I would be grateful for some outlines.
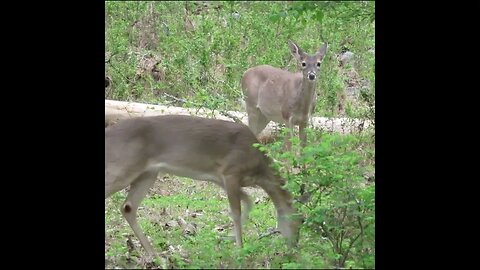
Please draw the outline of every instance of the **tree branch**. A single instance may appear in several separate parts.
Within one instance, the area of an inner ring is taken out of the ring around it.
[[[206,107],[204,106],[199,104],[191,101],[185,100],[187,99],[178,98],[167,93],[164,93],[165,96],[169,98],[173,99],[179,102],[185,103],[189,103],[193,105],[198,108],[197,112],[197,114],[199,109]],[[218,112],[222,115],[226,117],[228,117],[235,121],[237,123],[243,123],[239,118],[231,114],[226,111],[222,110],[218,110]],[[213,108],[212,111],[214,111]]]

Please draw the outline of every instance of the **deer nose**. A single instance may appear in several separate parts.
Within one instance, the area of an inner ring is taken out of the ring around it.
[[[314,73],[310,73],[309,72],[308,77],[310,80],[315,80],[316,76]]]

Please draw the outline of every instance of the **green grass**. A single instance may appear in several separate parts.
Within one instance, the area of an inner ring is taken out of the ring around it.
[[[112,78],[112,84],[105,92],[105,98],[110,99],[179,106],[196,106],[219,110],[245,111],[238,99],[242,97],[239,83],[243,73],[254,65],[267,64],[292,71],[298,70],[296,61],[290,54],[287,44],[287,39],[292,39],[311,55],[326,41],[330,46],[322,65],[317,91],[319,96],[315,116],[375,119],[375,56],[368,51],[375,46],[374,2],[295,1],[283,2],[245,1],[183,2],[107,1],[105,5],[105,44],[106,56],[105,75]],[[298,208],[311,220],[302,227],[299,249],[288,250],[281,236],[276,234],[260,239],[260,235],[276,225],[274,206],[261,190],[249,190],[254,200],[259,199],[251,213],[249,222],[243,228],[244,249],[238,249],[233,241],[224,238],[233,231],[226,194],[213,184],[183,178],[167,177],[158,181],[141,205],[138,212],[139,223],[157,250],[166,260],[169,268],[333,268],[358,229],[350,220],[359,217],[369,226],[350,251],[343,267],[374,268],[375,247],[374,212],[374,185],[362,180],[364,171],[375,172],[375,142],[366,137],[350,138],[326,135],[322,132],[316,132],[309,141],[310,155],[302,158],[285,156],[293,164],[310,163],[311,169],[307,174],[295,173],[286,177],[294,195],[298,195],[300,183],[306,184],[306,190],[315,192],[309,204]],[[126,196],[123,190],[106,200],[105,220],[106,232],[105,258],[107,268],[151,268],[142,261],[144,251],[119,210]],[[353,81],[356,87],[366,86],[367,90],[361,93],[359,100],[346,100],[344,113],[337,111],[343,89]],[[345,46],[357,56],[355,65],[340,68],[337,57]],[[184,232],[184,226],[171,223],[180,219],[196,229],[193,235]],[[158,81],[154,81],[152,62],[162,75]],[[365,202],[360,213],[351,205],[358,200]],[[168,95],[193,102],[181,103],[173,101]],[[327,238],[322,224],[325,220],[327,230],[333,232]],[[341,247],[334,250],[332,242],[339,240]],[[187,30],[189,19],[195,26]],[[347,240],[340,234],[348,230]],[[270,153],[283,154],[279,148]],[[349,214],[342,218],[345,208]],[[174,225],[167,229],[166,223]]]
[[[374,55],[367,50],[375,46],[375,29],[370,16],[375,13],[375,2],[369,2],[274,2],[254,1],[250,2],[226,1],[203,2],[199,1],[178,2],[174,1],[147,2],[141,1],[126,2],[106,1],[105,6],[105,50],[108,55],[113,55],[105,66],[106,74],[112,78],[112,86],[105,94],[105,98],[150,103],[165,103],[173,101],[166,94],[182,98],[211,109],[243,110],[238,101],[242,96],[240,86],[241,76],[247,69],[256,65],[266,64],[292,71],[298,70],[297,62],[290,53],[287,43],[287,39],[294,39],[308,54],[314,54],[324,42],[328,42],[329,47],[321,68],[318,89],[319,97],[315,112],[320,116],[337,116],[336,108],[339,102],[338,97],[345,87],[348,79],[343,69],[339,68],[338,55],[347,41],[348,49],[354,51],[358,61],[356,68],[360,79],[372,82],[368,92],[374,93]],[[347,112],[349,117],[365,117],[365,113],[356,109],[361,105],[357,101],[355,107]],[[153,79],[151,72],[153,65],[164,75],[157,81]],[[178,106],[189,104],[173,103]]]
[[[244,248],[237,248],[231,236],[233,226],[229,213],[229,205],[225,192],[216,185],[210,182],[167,176],[159,179],[140,206],[137,215],[140,225],[158,253],[165,259],[168,268],[333,268],[341,260],[344,267],[361,268],[375,268],[375,219],[374,182],[364,181],[363,173],[374,169],[374,158],[369,153],[374,149],[365,136],[341,135],[323,135],[321,140],[317,139],[318,134],[309,132],[310,147],[306,157],[290,157],[292,162],[301,161],[312,155],[320,155],[316,159],[308,161],[309,169],[305,175],[300,171],[294,172],[287,177],[290,187],[298,197],[298,183],[303,182],[313,193],[310,201],[304,205],[295,202],[296,207],[309,220],[301,227],[299,247],[292,249],[287,247],[283,237],[278,234],[260,237],[276,226],[276,215],[273,203],[261,188],[246,188],[255,204],[243,229]],[[126,191],[121,191],[106,200],[106,247],[105,254],[107,267],[134,268],[150,268],[142,260],[145,256],[145,252],[122,216],[119,209],[126,197]],[[283,142],[279,141],[265,146],[280,160],[278,149]],[[360,231],[357,225],[357,218],[363,225],[361,237],[356,239],[355,245],[346,253],[349,244]],[[314,191],[318,185],[322,186],[321,190]],[[153,267],[159,267],[161,262],[157,262]],[[298,141],[293,145],[298,148]]]
[[[316,238],[311,232],[303,231],[299,250],[289,250],[281,236],[276,234],[259,239],[260,235],[276,225],[275,211],[270,199],[259,189],[251,193],[253,200],[260,199],[251,212],[248,223],[244,227],[243,235],[244,239],[244,249],[237,248],[233,240],[226,240],[224,237],[231,233],[233,227],[229,214],[228,202],[223,191],[213,184],[187,179],[170,179],[156,184],[149,196],[144,200],[138,212],[138,218],[140,225],[151,240],[157,252],[164,254],[168,259],[169,267],[180,268],[322,268],[325,264],[318,251],[318,242],[323,240]],[[111,267],[132,268],[143,268],[143,265],[133,263],[130,257],[139,257],[144,255],[144,251],[128,225],[121,215],[119,209],[125,197],[125,192],[121,191],[107,200],[106,217],[107,246],[105,255],[107,260],[112,263]],[[183,218],[187,224],[195,223],[197,229],[195,235],[184,234],[182,225],[169,228],[165,228],[165,223],[179,218]],[[162,196],[154,193],[156,189],[168,188],[173,194]],[[135,245],[135,252],[129,251],[126,243],[129,235]],[[193,212],[202,214],[192,218]],[[223,232],[216,229],[222,228]]]

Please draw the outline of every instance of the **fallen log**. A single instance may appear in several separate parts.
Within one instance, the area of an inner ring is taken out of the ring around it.
[[[188,108],[169,106],[148,104],[133,102],[118,101],[112,100],[105,100],[105,126],[111,125],[123,119],[138,117],[179,114],[180,115],[194,115],[204,117],[213,118],[231,121],[240,121],[245,124],[248,124],[248,118],[246,112],[212,110],[204,108]],[[338,118],[312,117],[311,124],[314,128],[329,132],[337,132],[345,134],[355,132],[361,132],[373,127],[370,121],[361,119]],[[271,121],[258,137],[263,142],[272,140],[279,133],[281,126]]]

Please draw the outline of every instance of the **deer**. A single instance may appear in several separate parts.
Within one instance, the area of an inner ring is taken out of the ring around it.
[[[257,137],[263,131],[270,121],[272,121],[283,124],[290,129],[285,138],[285,148],[288,150],[292,149],[290,139],[293,135],[293,130],[294,126],[299,126],[299,135],[303,149],[306,145],[306,136],[305,129],[311,116],[315,109],[317,97],[316,90],[316,86],[319,76],[321,64],[326,54],[328,46],[326,42],[314,55],[309,55],[302,50],[294,41],[288,39],[288,43],[291,53],[301,65],[301,71],[294,73],[267,65],[262,65],[250,68],[243,74],[241,81],[241,87],[243,92],[248,118],[248,126]]]
[[[256,137],[246,125],[229,121],[185,115],[162,115],[124,119],[113,125],[106,127],[105,132],[105,199],[119,191],[129,187],[128,195],[120,210],[142,246],[149,256],[156,256],[154,249],[137,222],[137,209],[158,177],[167,174],[214,183],[226,192],[232,220],[236,247],[243,247],[242,234],[242,225],[247,219],[253,204],[248,194],[241,188],[249,186],[261,187],[271,199],[276,210],[277,218],[277,229],[286,239],[289,246],[296,247],[299,236],[299,229],[303,219],[293,206],[292,194],[283,186],[287,183],[271,166],[272,161],[266,154],[254,146],[258,141]],[[242,214],[242,202],[245,208]]]

